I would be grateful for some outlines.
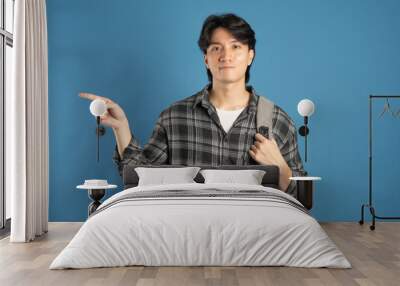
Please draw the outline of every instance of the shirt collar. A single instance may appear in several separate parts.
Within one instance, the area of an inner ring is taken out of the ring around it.
[[[211,88],[211,84],[212,83],[208,84],[196,95],[195,100],[193,105],[193,109],[199,104],[200,104],[207,109],[211,107],[211,103],[209,101],[209,92]],[[257,104],[259,96],[256,93],[253,87],[251,86],[246,86],[246,88],[250,93],[250,98],[247,111],[248,114],[253,113],[255,113],[257,109]]]

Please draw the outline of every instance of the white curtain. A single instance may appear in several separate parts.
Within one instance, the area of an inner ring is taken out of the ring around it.
[[[8,98],[6,114],[6,187],[11,188],[11,242],[26,242],[30,241],[46,232],[48,228],[48,73],[46,5],[45,0],[16,0],[15,4],[14,37],[14,56],[13,91],[12,98]]]

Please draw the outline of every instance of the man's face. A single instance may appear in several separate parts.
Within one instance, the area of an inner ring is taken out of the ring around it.
[[[205,54],[205,64],[210,71],[213,77],[213,82],[228,83],[234,83],[240,81],[245,80],[245,75],[247,68],[251,63],[254,57],[254,51],[249,49],[248,44],[243,44],[234,38],[230,32],[223,28],[218,28],[214,30],[211,38],[211,42]]]

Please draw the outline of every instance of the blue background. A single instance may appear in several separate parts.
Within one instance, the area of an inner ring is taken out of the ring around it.
[[[76,190],[75,186],[90,178],[105,178],[121,187],[122,182],[112,161],[115,140],[111,128],[101,140],[101,163],[96,162],[95,120],[89,113],[89,102],[78,97],[79,91],[86,91],[110,97],[123,107],[129,119],[132,131],[143,145],[147,142],[160,112],[172,103],[195,93],[207,83],[203,57],[197,45],[197,40],[203,20],[211,13],[234,12],[246,19],[257,33],[256,57],[251,72],[250,82],[259,94],[267,96],[289,113],[299,127],[303,119],[297,114],[297,103],[304,98],[313,99],[317,110],[310,119],[309,159],[305,166],[311,175],[320,176],[324,179],[316,184],[314,216],[321,221],[350,221],[359,220],[360,205],[368,199],[368,94],[400,94],[400,1],[353,0],[329,1],[312,0],[306,1],[231,1],[225,0],[191,1],[71,0],[67,1],[47,0],[49,59],[50,181],[49,221],[82,221],[86,219],[89,200],[85,191]],[[399,209],[400,202],[399,175],[400,117],[395,119],[387,115],[377,119],[385,101],[379,100],[374,103],[374,171],[375,203],[379,215],[394,215]],[[400,109],[400,101],[391,100],[391,107],[396,111]],[[300,153],[304,155],[304,139],[299,136]]]

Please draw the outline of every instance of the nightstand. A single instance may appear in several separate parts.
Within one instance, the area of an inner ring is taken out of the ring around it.
[[[75,188],[80,189],[85,189],[88,191],[88,195],[92,200],[88,207],[88,216],[90,216],[101,204],[100,200],[103,198],[107,189],[113,189],[117,187],[117,185],[112,185],[108,184],[106,180],[85,180],[85,182],[83,185],[79,185]]]
[[[305,207],[309,210],[312,208],[313,204],[314,181],[318,181],[321,180],[321,177],[303,176],[299,176],[301,177],[290,177],[289,179],[297,182],[297,196],[299,201],[302,202]]]

